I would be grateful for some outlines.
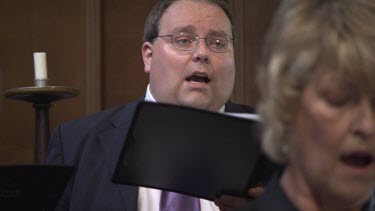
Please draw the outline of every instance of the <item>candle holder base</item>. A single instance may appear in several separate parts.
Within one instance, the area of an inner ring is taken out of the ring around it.
[[[35,120],[35,157],[34,159],[36,163],[41,164],[45,163],[46,153],[48,142],[50,137],[49,118],[49,110],[51,103],[62,99],[66,99],[74,97],[80,94],[78,90],[70,87],[56,86],[42,86],[47,84],[47,80],[39,80],[39,86],[27,87],[22,87],[6,90],[4,96],[7,98],[15,100],[20,100],[32,103],[35,110],[36,119]]]

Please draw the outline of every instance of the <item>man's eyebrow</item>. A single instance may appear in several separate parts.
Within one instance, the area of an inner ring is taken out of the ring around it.
[[[228,33],[223,30],[209,30],[208,35],[227,35],[232,36],[231,33]]]
[[[197,30],[196,29],[194,26],[188,25],[189,26],[177,27],[172,30],[172,33],[181,32],[189,32],[193,33]]]
[[[196,32],[196,28],[194,26],[190,25],[187,26],[177,27],[172,30],[172,33],[183,32],[197,33]],[[208,35],[227,35],[232,36],[231,33],[229,33],[223,30],[220,30],[210,29],[207,34]]]

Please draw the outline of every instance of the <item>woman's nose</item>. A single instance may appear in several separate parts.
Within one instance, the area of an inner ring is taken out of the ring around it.
[[[375,114],[374,109],[375,109],[371,102],[369,100],[365,100],[360,104],[359,108],[355,122],[354,129],[355,133],[363,138],[368,139],[369,137],[373,137],[375,134]]]

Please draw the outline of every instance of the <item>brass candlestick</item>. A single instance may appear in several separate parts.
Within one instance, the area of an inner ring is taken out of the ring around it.
[[[74,97],[80,94],[78,90],[70,87],[58,86],[48,86],[48,81],[45,79],[41,80],[35,80],[35,86],[29,87],[21,87],[10,89],[5,91],[5,97],[16,100],[20,100],[33,103],[33,106],[35,110],[35,155],[34,159],[35,163],[40,164],[44,164],[46,156],[48,142],[50,137],[49,110],[51,103],[62,99],[66,99]]]

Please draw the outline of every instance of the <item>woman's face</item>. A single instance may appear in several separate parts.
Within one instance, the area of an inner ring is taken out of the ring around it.
[[[333,200],[338,201],[344,206],[355,203],[362,203],[367,200],[375,183],[375,97],[365,95],[338,76],[338,74],[320,71],[305,88],[301,97],[300,106],[292,125],[289,146],[289,170],[298,177],[299,184],[303,184],[305,192],[314,196],[321,196],[316,200]]]

